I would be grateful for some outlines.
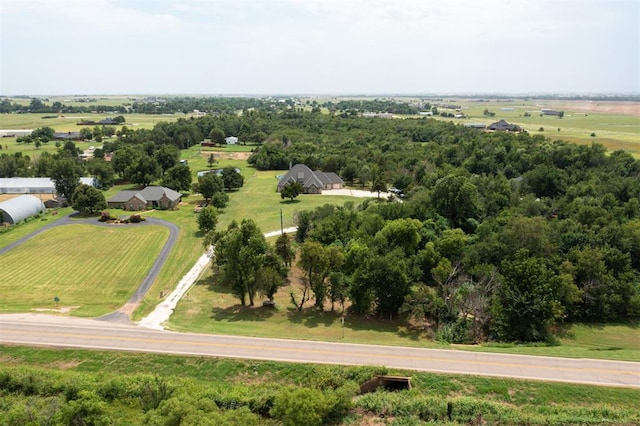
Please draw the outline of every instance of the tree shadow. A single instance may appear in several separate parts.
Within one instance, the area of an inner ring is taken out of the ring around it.
[[[330,326],[340,319],[341,313],[337,311],[321,311],[313,307],[304,308],[300,311],[293,307],[287,307],[287,317],[290,322],[303,325],[309,328],[315,328],[322,324],[327,327]]]
[[[217,321],[265,321],[274,315],[278,311],[272,307],[268,307],[256,306],[252,307],[248,306],[242,306],[240,303],[226,308],[212,307],[210,318]]]
[[[281,199],[280,204],[285,204],[287,205],[300,203],[301,201],[298,199],[290,200],[292,199],[285,199],[287,200],[282,200]]]

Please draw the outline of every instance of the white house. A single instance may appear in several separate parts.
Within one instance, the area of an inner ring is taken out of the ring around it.
[[[234,145],[238,143],[238,139],[237,137],[229,136],[231,137],[226,137],[225,140],[227,145]]]

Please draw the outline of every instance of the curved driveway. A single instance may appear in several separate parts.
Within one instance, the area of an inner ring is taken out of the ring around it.
[[[133,294],[125,304],[126,311],[122,308],[118,311],[97,318],[104,321],[126,323],[130,323],[129,315],[142,300],[157,277],[178,238],[179,230],[177,226],[170,222],[155,218],[145,217],[145,221],[135,224],[128,224],[125,226],[139,226],[160,225],[168,228],[170,232],[169,237],[162,248],[159,254],[148,273]],[[73,219],[71,217],[72,213],[50,223],[26,236],[0,249],[0,256],[30,239],[48,230],[58,226],[78,224],[91,224],[97,226],[108,227],[119,226],[106,223],[100,222],[95,218]]]

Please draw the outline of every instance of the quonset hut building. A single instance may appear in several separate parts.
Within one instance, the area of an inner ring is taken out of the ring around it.
[[[42,201],[37,197],[30,195],[22,195],[0,203],[0,223],[5,223],[14,224],[29,217],[39,214],[44,211],[45,207]]]

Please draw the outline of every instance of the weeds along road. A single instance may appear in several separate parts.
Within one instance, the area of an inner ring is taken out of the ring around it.
[[[0,343],[21,345],[127,351],[195,356],[202,356],[312,363],[321,363],[351,365],[382,365],[390,368],[445,373],[464,374],[596,385],[640,388],[640,363],[602,360],[559,358],[445,350],[307,341],[180,333],[146,329],[130,325],[109,323],[93,320],[69,317],[26,314],[0,314]]]

